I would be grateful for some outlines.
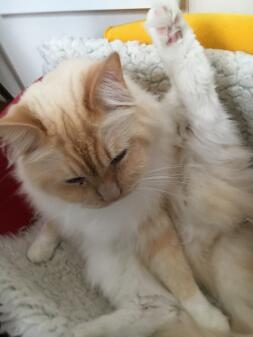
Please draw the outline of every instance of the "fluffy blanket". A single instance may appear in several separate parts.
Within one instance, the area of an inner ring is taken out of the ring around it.
[[[85,279],[85,271],[83,267],[85,263],[67,243],[61,244],[54,258],[46,264],[36,265],[31,264],[26,258],[26,251],[29,244],[32,240],[39,224],[15,237],[0,237],[0,306],[2,329],[9,332],[11,336],[36,337],[55,337],[66,336],[66,332],[79,322],[91,319],[111,310],[110,306],[96,290],[90,288]],[[39,50],[44,60],[44,71],[46,72],[53,68],[63,59],[88,55],[97,59],[104,57],[113,51],[119,51],[124,67],[136,81],[155,94],[161,95],[169,88],[169,81],[165,74],[158,56],[153,46],[140,45],[136,42],[123,43],[119,41],[109,43],[105,40],[87,40],[71,38],[67,38],[60,40],[53,40],[42,45]],[[235,53],[223,51],[207,50],[207,54],[215,70],[218,90],[221,98],[229,111],[237,121],[245,141],[249,145],[253,145],[253,56],[239,52]]]
[[[97,59],[103,58],[112,52],[117,51],[120,55],[124,68],[134,80],[151,92],[160,95],[169,89],[169,80],[166,75],[162,64],[153,45],[149,45],[141,44],[135,41],[124,43],[118,40],[110,43],[104,39],[88,40],[73,38],[65,38],[60,40],[52,40],[44,44],[40,47],[39,51],[44,61],[44,72],[48,72],[65,59],[87,56]],[[206,52],[211,63],[215,70],[217,87],[220,96],[228,110],[238,122],[245,140],[253,145],[253,56],[242,52],[234,52],[208,49]]]

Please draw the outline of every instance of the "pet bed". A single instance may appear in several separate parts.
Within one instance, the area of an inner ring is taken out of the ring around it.
[[[32,337],[36,336],[47,337],[71,337],[68,331],[79,322],[91,319],[111,310],[110,306],[97,290],[91,289],[85,280],[84,262],[72,248],[66,242],[60,246],[52,260],[45,264],[39,265],[33,265],[26,258],[26,251],[33,238],[39,223],[28,230],[20,232],[17,236],[0,236],[0,306],[2,329],[8,332],[12,336]],[[114,50],[119,52],[125,69],[139,84],[158,95],[162,95],[169,88],[169,82],[155,50],[152,45],[143,45],[136,42],[125,42],[115,41],[110,43],[103,39],[95,40],[85,40],[73,38],[65,38],[60,40],[53,40],[40,46],[40,53],[44,60],[44,72],[51,70],[61,61],[67,58],[89,56],[98,59],[103,58]],[[207,50],[207,55],[215,69],[218,91],[222,100],[227,108],[238,123],[243,138],[248,145],[253,146],[253,56],[239,52],[235,52]]]

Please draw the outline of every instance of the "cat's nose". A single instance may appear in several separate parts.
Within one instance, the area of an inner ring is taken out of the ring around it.
[[[121,192],[119,187],[116,183],[112,182],[107,182],[109,183],[104,183],[99,186],[98,188],[98,192],[102,197],[104,201],[109,202],[115,201],[118,199],[119,199]]]

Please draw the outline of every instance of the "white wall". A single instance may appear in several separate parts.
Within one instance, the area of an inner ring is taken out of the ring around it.
[[[8,15],[29,13],[64,12],[83,11],[106,10],[144,9],[149,7],[151,0],[128,0],[124,1],[120,0],[70,0],[66,1],[62,0],[0,0],[0,14]]]
[[[40,14],[18,15],[10,15],[2,17],[2,25],[0,33],[0,40],[10,61],[15,67],[16,71],[24,86],[28,86],[32,82],[41,75],[42,64],[43,62],[37,50],[41,43],[53,37],[58,38],[65,36],[72,36],[90,38],[101,38],[105,29],[109,26],[144,18],[145,12],[139,10],[133,11],[126,10],[121,12],[115,11],[104,11],[85,12]]]
[[[217,12],[232,13],[253,14],[253,0],[189,0],[189,11],[192,12]]]
[[[38,46],[45,41],[53,37],[58,38],[65,36],[74,36],[88,38],[101,38],[105,29],[109,26],[144,18],[149,0],[70,0],[66,1],[60,0],[0,0],[0,44],[8,58],[21,82],[26,87],[41,75],[43,61],[40,56],[37,50]],[[8,67],[2,62],[0,66],[3,70],[0,73],[0,79],[9,89],[14,96],[19,92],[19,87],[11,75],[6,82],[6,76],[1,75],[9,73]]]
[[[16,95],[19,91],[23,89],[22,85],[20,85],[20,83],[15,76],[12,71],[12,68],[8,63],[5,58],[3,53],[2,53],[0,49],[0,81],[11,94],[12,92],[12,95]]]

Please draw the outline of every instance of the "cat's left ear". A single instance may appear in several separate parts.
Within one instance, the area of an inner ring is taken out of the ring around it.
[[[33,115],[25,104],[19,103],[14,105],[9,109],[8,114],[0,119],[0,137],[4,142],[6,144],[11,146],[12,152],[15,156],[29,152],[35,150],[39,145],[44,137],[45,129],[42,124],[40,120]]]
[[[109,112],[121,108],[128,108],[135,105],[133,98],[127,87],[126,83],[124,79],[120,58],[118,53],[114,52],[105,60],[91,69],[89,75],[87,79],[86,92],[86,104],[89,110],[94,111],[102,111]]]

